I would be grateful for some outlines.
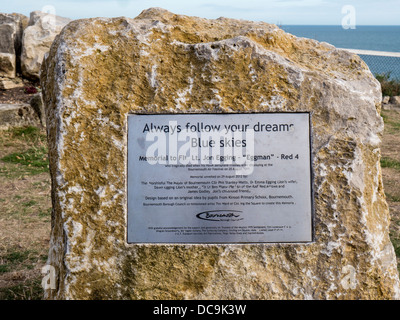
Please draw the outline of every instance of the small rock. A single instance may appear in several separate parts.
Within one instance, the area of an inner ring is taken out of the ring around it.
[[[10,78],[14,78],[16,75],[16,58],[15,54],[9,53],[4,53],[0,52],[0,75],[6,77]]]
[[[383,105],[384,104],[388,104],[390,99],[390,96],[384,96],[382,100]]]
[[[390,96],[390,101],[388,101],[392,104],[396,105],[400,105],[400,96],[392,96],[391,98]]]
[[[20,104],[0,104],[0,130],[9,129],[7,128],[18,126],[23,126],[32,125],[36,126],[39,125],[39,120],[33,109],[27,104],[22,103]]]
[[[0,89],[2,90],[6,90],[23,87],[24,85],[21,79],[17,78],[13,79],[4,78],[0,78]]]

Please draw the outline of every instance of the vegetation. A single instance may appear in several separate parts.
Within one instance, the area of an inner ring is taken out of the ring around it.
[[[43,295],[43,290],[41,284],[41,280],[40,277],[20,283],[7,288],[0,288],[0,299],[3,300],[41,300]]]
[[[34,268],[34,263],[38,261],[38,260],[45,261],[47,260],[47,255],[40,254],[35,250],[22,250],[18,248],[13,248],[12,250],[8,249],[4,254],[2,253],[0,257],[2,263],[0,267],[0,274],[14,270],[23,268],[32,269]]]
[[[399,150],[400,142],[400,111],[394,110],[382,110],[382,115],[385,125],[382,141],[381,150],[382,154],[381,163],[384,188],[391,215],[390,234],[390,238],[393,244],[397,258],[399,272],[400,270],[400,205],[400,190],[399,186],[400,180],[400,154]]]
[[[46,141],[46,135],[37,127],[28,126],[28,127],[13,128],[5,132],[4,136],[0,141],[6,147],[12,147],[17,148],[16,152],[10,153],[4,156],[0,157],[0,160],[4,163],[16,164],[14,166],[4,166],[0,167],[0,177],[5,176],[9,178],[14,177],[22,177],[28,175],[36,175],[44,172],[48,172],[48,153]]]
[[[381,167],[384,168],[392,168],[398,170],[400,170],[400,161],[395,160],[388,157],[383,157],[381,160]]]
[[[35,127],[30,126],[26,127],[16,128],[0,132],[0,260],[0,300],[37,300],[42,299],[43,291],[41,284],[42,278],[41,269],[46,263],[49,245],[51,207],[50,192],[50,178],[48,170],[47,140],[45,130]]]
[[[382,89],[382,95],[385,96],[399,96],[400,94],[400,80],[392,79],[391,80],[391,76],[390,72],[388,73],[387,73],[375,75],[376,79],[380,82]]]
[[[25,171],[26,174],[36,174],[48,171],[48,167],[47,150],[45,147],[41,147],[37,148],[32,148],[22,152],[13,153],[6,156],[1,159],[4,162],[12,163],[16,164],[20,164],[28,167]]]

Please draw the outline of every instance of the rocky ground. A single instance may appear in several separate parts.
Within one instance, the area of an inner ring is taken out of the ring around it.
[[[14,300],[41,299],[43,291],[41,285],[42,278],[41,269],[46,263],[49,245],[51,206],[50,190],[51,186],[48,166],[46,134],[44,128],[32,127],[15,128],[0,132],[0,280],[0,300],[5,299]],[[382,146],[382,168],[385,191],[390,208],[391,218],[390,235],[400,264],[400,154],[399,150],[400,142],[400,109],[393,108],[382,111],[385,127]],[[35,83],[27,83],[25,87],[0,92],[0,103],[28,103],[31,97],[25,88],[34,87]]]
[[[25,103],[29,103],[32,96],[40,87],[38,83],[27,80],[23,80],[23,86],[18,88],[15,88],[7,90],[0,90],[0,104],[12,104]]]

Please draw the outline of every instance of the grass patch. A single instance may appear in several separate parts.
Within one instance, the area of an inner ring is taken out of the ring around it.
[[[389,131],[390,131],[389,133],[395,134],[399,132],[400,132],[400,122],[396,122],[387,118],[385,119],[383,115],[382,116],[383,120],[385,124],[385,125],[390,126]]]
[[[395,131],[400,131],[400,123],[393,122],[389,122],[389,123]]]
[[[390,234],[391,240],[392,243],[395,251],[395,253],[397,257],[400,257],[400,240],[395,238],[394,237],[392,234]]]
[[[22,262],[29,258],[31,252],[28,250],[24,251],[14,251],[6,255],[4,258],[9,261],[9,262],[14,264]]]
[[[25,151],[13,153],[5,156],[1,159],[3,162],[17,165],[19,166],[8,168],[4,167],[0,168],[0,175],[6,176],[8,177],[12,176],[25,175],[34,175],[39,174],[45,172],[49,172],[49,167],[48,152],[47,148],[42,146],[43,147],[33,147]]]
[[[388,116],[382,112],[384,111],[382,109],[381,116],[384,123],[385,124],[387,124],[389,120]]]
[[[42,300],[44,291],[41,285],[42,277],[36,277],[38,278],[28,281],[24,282],[11,287],[0,288],[0,300]]]
[[[19,250],[19,248],[10,248],[0,256],[0,275],[8,276],[5,273],[16,272],[22,279],[14,280],[7,286],[0,288],[0,300],[41,300],[43,296],[43,289],[41,285],[42,277],[37,271],[33,273],[34,277],[32,277],[32,272],[35,268],[39,268],[47,259],[47,255],[40,254],[35,250]],[[26,273],[29,269],[30,275]]]
[[[40,210],[38,216],[39,214],[39,218],[47,218],[51,217],[52,208],[48,208],[48,209],[44,211]]]
[[[396,134],[400,132],[400,120],[398,116],[394,116],[396,115],[393,113],[389,113],[386,111],[382,110],[381,115],[385,125],[385,130],[386,130],[388,134]]]
[[[20,250],[13,248],[15,249],[8,249],[6,253],[2,254],[0,257],[1,264],[0,267],[0,274],[8,272],[12,270],[26,269],[30,270],[34,268],[37,263],[44,263],[47,259],[47,255],[40,254],[35,250]]]
[[[392,168],[400,171],[400,161],[386,157],[382,157],[380,163],[382,168]]]
[[[22,263],[27,261],[32,261],[34,260],[37,253],[36,251],[26,250],[24,251],[12,251],[6,254],[2,257],[2,260],[6,262],[9,266],[10,265],[14,266]],[[34,254],[33,256],[31,255]]]
[[[31,176],[39,174],[43,172],[44,172],[44,170],[40,168],[31,167],[23,166],[17,165],[19,166],[5,167],[7,166],[0,167],[0,176],[1,176],[12,179],[17,178],[15,179],[20,179],[26,176]]]
[[[24,207],[30,207],[38,203],[36,202],[38,201],[32,200],[25,202],[22,204]]]
[[[42,266],[46,264],[48,249],[48,239],[51,217],[50,184],[48,153],[46,131],[42,128],[28,126],[0,131],[0,232],[1,236],[0,261],[0,300],[39,300],[43,298],[43,290],[41,283],[43,276],[40,271]]]
[[[400,202],[400,196],[390,195],[392,194],[386,193],[385,194],[386,196],[389,201],[396,202]]]
[[[9,154],[1,159],[4,162],[26,165],[26,166],[45,169],[47,169],[42,172],[46,172],[48,169],[48,160],[47,149],[44,147],[37,148],[31,148],[23,152]]]
[[[9,272],[9,267],[7,265],[1,264],[0,267],[0,274],[3,273]]]
[[[26,176],[30,176],[49,171],[48,166],[48,157],[47,138],[44,130],[33,126],[28,126],[24,127],[16,127],[2,132],[0,139],[0,160],[3,165],[0,165],[0,177],[15,178],[20,178]]]
[[[42,131],[37,127],[31,126],[28,126],[24,127],[17,127],[9,129],[9,131],[13,137],[15,137],[26,141],[35,142],[39,141],[41,142],[45,142],[46,140],[46,135],[40,132]]]

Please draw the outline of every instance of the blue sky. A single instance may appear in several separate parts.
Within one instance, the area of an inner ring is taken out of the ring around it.
[[[277,24],[288,25],[294,24],[311,25],[340,25],[344,16],[342,9],[346,4],[354,7],[355,11],[356,25],[400,25],[400,0],[340,0],[336,1],[330,0],[223,0],[216,1],[208,0],[34,0],[1,0],[0,11],[8,13],[15,12],[21,13],[29,16],[29,12],[52,6],[55,10],[57,15],[74,19],[94,17],[110,17],[125,16],[133,18],[143,10],[152,7],[161,7],[176,13],[197,16],[207,18],[217,18],[221,16],[233,18],[261,21]]]

